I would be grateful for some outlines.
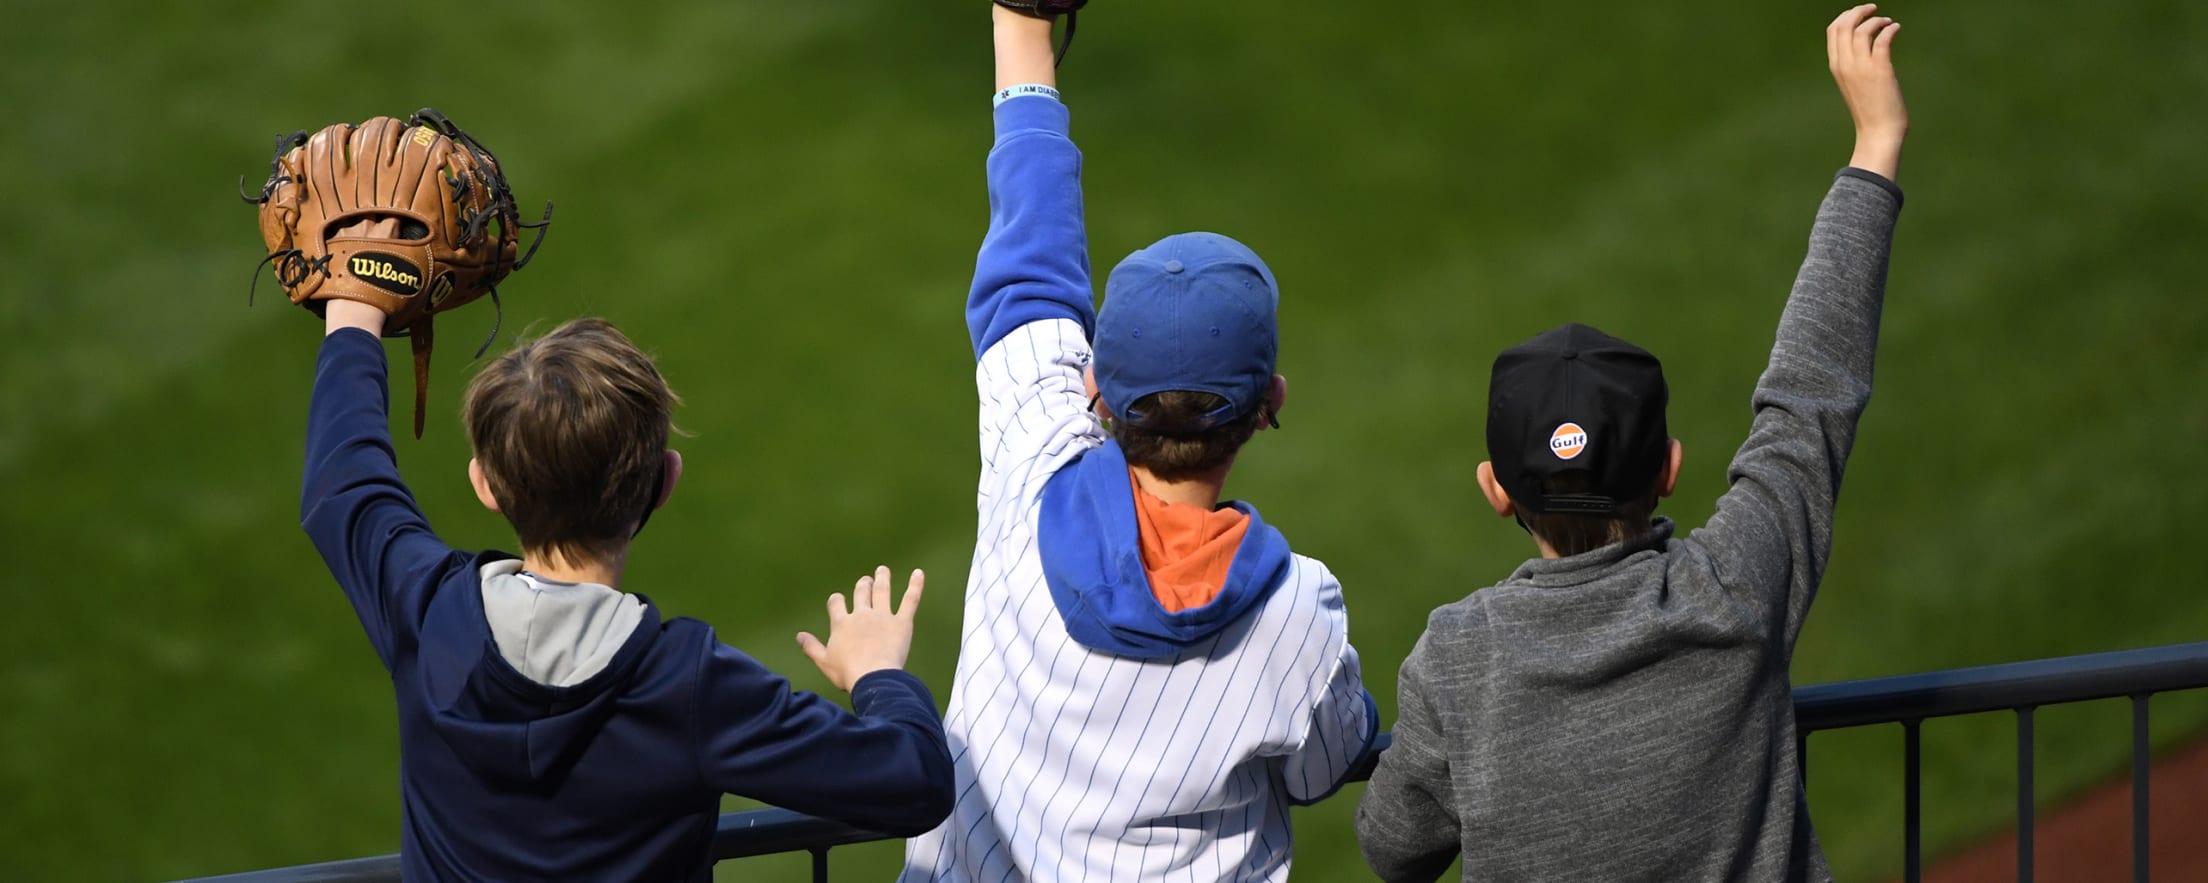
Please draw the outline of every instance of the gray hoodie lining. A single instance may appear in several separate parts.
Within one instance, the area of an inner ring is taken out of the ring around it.
[[[521,572],[522,561],[508,559],[485,564],[480,570],[484,615],[503,659],[518,672],[536,682],[557,688],[577,685],[606,668],[642,620],[644,607],[640,599],[601,584],[560,582]]]

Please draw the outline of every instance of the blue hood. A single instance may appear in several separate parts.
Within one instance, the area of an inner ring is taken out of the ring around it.
[[[524,787],[564,777],[615,711],[625,691],[662,632],[659,614],[646,597],[644,618],[604,670],[571,687],[556,687],[538,683],[512,668],[501,655],[485,621],[480,591],[441,592],[433,603],[450,609],[425,623],[421,634],[419,679],[421,705],[430,711],[429,724],[462,763],[483,779],[507,787]],[[508,557],[489,552],[476,560],[477,568],[490,559]]]
[[[1290,546],[1280,532],[1263,522],[1255,508],[1236,500],[1227,503],[1249,518],[1249,526],[1218,595],[1209,604],[1169,614],[1154,597],[1143,563],[1132,487],[1124,455],[1114,440],[1063,468],[1049,480],[1041,496],[1037,543],[1046,582],[1071,638],[1090,650],[1149,660],[1173,656],[1234,622],[1282,584],[1291,564]]]

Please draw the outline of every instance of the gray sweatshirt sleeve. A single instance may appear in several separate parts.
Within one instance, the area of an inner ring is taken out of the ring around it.
[[[1427,687],[1436,655],[1429,647],[1431,625],[1404,663],[1399,673],[1398,714],[1391,747],[1383,753],[1356,810],[1355,829],[1365,860],[1379,878],[1390,883],[1432,883],[1446,870],[1459,854],[1461,838],[1447,756],[1447,742]]]
[[[1819,210],[1809,238],[1808,252],[1783,311],[1770,361],[1753,394],[1754,417],[1749,434],[1728,468],[1729,490],[1719,499],[1714,517],[1688,538],[1708,555],[1720,585],[1776,628],[1789,654],[1825,569],[1831,544],[1834,511],[1846,461],[1870,394],[1892,232],[1902,202],[1899,187],[1875,173],[1849,167],[1840,171]]]

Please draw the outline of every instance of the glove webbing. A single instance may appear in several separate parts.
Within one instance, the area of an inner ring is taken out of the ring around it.
[[[532,224],[518,222],[518,207],[502,170],[496,164],[489,149],[435,108],[418,109],[407,121],[408,125],[426,126],[445,135],[471,155],[479,175],[483,178],[490,205],[468,217],[461,240],[470,242],[481,233],[486,222],[494,216],[518,229],[535,229],[537,233],[528,249],[516,261],[508,272],[520,270],[530,262],[548,231],[554,205],[548,200],[540,221]],[[452,197],[455,203],[473,182],[455,178]]]
[[[240,174],[238,182],[239,195],[248,205],[264,205],[272,196],[275,190],[283,184],[295,180],[284,173],[281,163],[284,156],[289,150],[306,144],[310,135],[304,130],[299,130],[287,135],[277,136],[271,163],[271,171],[258,195],[248,194],[243,188],[244,176]]]

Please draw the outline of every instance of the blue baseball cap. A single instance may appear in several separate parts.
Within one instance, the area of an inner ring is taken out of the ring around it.
[[[1191,434],[1208,430],[1247,415],[1264,403],[1277,363],[1277,286],[1271,271],[1253,250],[1230,238],[1212,233],[1194,232],[1172,235],[1123,259],[1110,273],[1094,339],[1096,377],[1100,395],[1117,419],[1135,427],[1171,434]],[[1193,391],[1218,395],[1228,403],[1189,424],[1161,425],[1154,415],[1140,413],[1134,406],[1143,397],[1166,391]]]

